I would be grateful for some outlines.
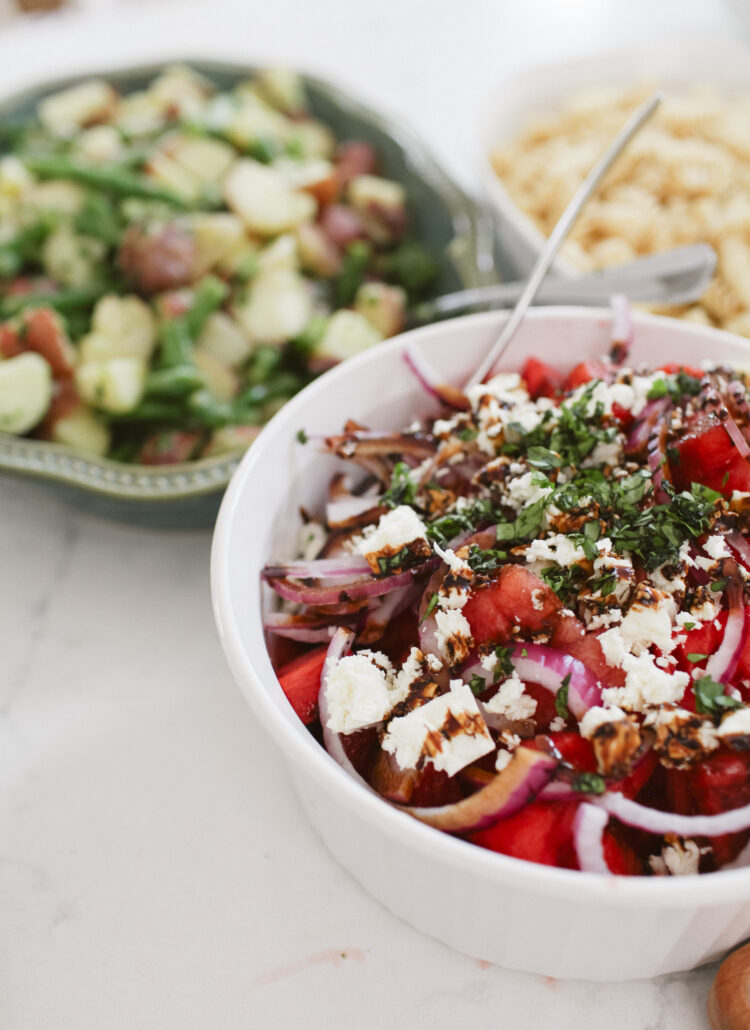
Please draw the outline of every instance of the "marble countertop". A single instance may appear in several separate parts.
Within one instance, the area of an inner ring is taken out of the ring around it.
[[[214,629],[208,589],[210,533],[154,533],[98,520],[26,483],[0,480],[0,567],[2,574],[0,716],[0,1026],[9,1030],[249,1030],[304,1025],[312,1030],[357,1027],[526,1027],[532,1022],[565,1030],[588,1026],[619,1030],[702,1030],[712,967],[655,981],[608,985],[558,981],[513,973],[464,957],[417,933],[384,910],[335,864],[305,819],[280,763],[231,680]],[[300,61],[353,84],[359,93],[407,116],[461,175],[466,173],[473,98],[494,86],[503,67],[573,50],[670,30],[678,13],[692,33],[727,34],[730,17],[707,0],[659,5],[582,0],[560,5],[529,0],[523,5],[467,0],[460,6],[419,0],[359,9],[341,0],[310,5],[278,0],[263,11],[227,6],[107,7],[107,18],[60,18],[0,30],[0,91],[60,71],[179,52]],[[377,52],[388,54],[387,75]]]

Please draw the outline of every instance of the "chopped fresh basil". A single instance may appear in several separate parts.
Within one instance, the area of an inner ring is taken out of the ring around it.
[[[715,682],[710,676],[705,676],[694,683],[696,710],[702,714],[718,715],[726,711],[742,707],[742,702],[725,694],[724,684]]]
[[[513,674],[514,669],[511,658],[511,648],[506,646],[499,645],[495,648],[494,653],[498,661],[495,667],[493,681],[495,682],[502,677],[507,677]]]
[[[475,544],[471,544],[467,560],[469,566],[475,573],[487,575],[495,571],[508,557],[507,552],[500,550],[482,550]]]
[[[385,575],[389,574],[402,567],[408,559],[410,553],[408,545],[406,545],[393,555],[387,556],[378,556],[377,561],[380,574]]]
[[[601,795],[605,793],[606,789],[606,783],[604,777],[597,773],[587,772],[583,772],[574,777],[572,784],[573,789],[582,793],[597,795]]]
[[[470,688],[475,697],[484,692],[487,688],[486,680],[481,676],[477,674],[473,674],[469,683]]]
[[[386,490],[381,499],[382,503],[392,508],[402,505],[413,505],[415,500],[417,485],[412,478],[410,467],[403,462],[398,462],[393,468],[390,487]]]
[[[426,620],[430,616],[437,606],[439,598],[438,592],[436,592],[431,595],[427,606],[420,622],[420,624]]]
[[[297,431],[296,438],[300,444],[307,444],[309,438],[305,430],[301,428]]]
[[[687,661],[696,664],[700,663],[708,658],[707,654],[691,652],[686,655]]]
[[[562,467],[563,460],[560,455],[545,447],[536,445],[529,448],[526,454],[526,461],[532,466],[543,471],[548,471]]]
[[[568,707],[568,697],[571,675],[569,672],[564,678],[560,687],[555,697],[555,706],[558,716],[566,720],[570,719],[570,713]]]

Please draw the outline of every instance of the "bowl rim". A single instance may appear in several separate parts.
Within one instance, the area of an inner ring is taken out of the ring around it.
[[[163,466],[124,463],[85,453],[60,444],[0,432],[0,471],[60,484],[87,493],[129,502],[136,501],[158,502],[199,497],[225,488],[245,451],[239,449],[195,461]],[[419,178],[429,184],[440,197],[451,218],[454,234],[449,244],[449,259],[463,286],[468,288],[496,281],[493,256],[495,242],[493,218],[485,206],[464,190],[421,138],[408,124],[363,102],[342,85],[301,69],[297,70],[302,80],[340,109],[391,137]],[[227,61],[206,57],[173,57],[142,63],[126,63],[114,67],[61,76],[28,85],[0,98],[0,119],[7,117],[19,106],[98,76],[116,84],[157,74],[172,65],[185,65],[204,75],[251,76],[261,69],[262,64]]]
[[[715,39],[707,41],[696,34],[680,41],[677,47],[673,41],[655,40],[636,50],[631,46],[615,46],[596,53],[588,51],[575,55],[575,60],[557,58],[513,71],[496,84],[484,99],[477,117],[475,164],[484,192],[497,218],[508,223],[533,255],[540,253],[547,239],[531,218],[513,199],[492,165],[491,153],[498,144],[508,143],[517,133],[503,134],[497,108],[509,110],[511,106],[501,101],[509,95],[519,98],[520,125],[526,123],[535,111],[559,112],[565,102],[577,93],[597,87],[591,85],[591,73],[595,71],[601,87],[637,85],[651,78],[659,80],[656,84],[685,89],[690,82],[695,87],[714,84],[719,91],[730,92],[742,84],[746,93],[750,93],[750,74],[747,63],[748,48],[743,42]],[[559,94],[553,106],[536,100],[532,86],[540,78],[559,80]],[[552,268],[561,275],[574,276],[585,274],[562,255],[556,258]]]
[[[263,460],[264,444],[278,437],[294,434],[299,423],[297,412],[312,397],[338,389],[347,376],[374,362],[387,360],[410,344],[454,332],[462,327],[491,326],[500,329],[509,313],[492,312],[465,316],[404,333],[334,369],[305,388],[264,427],[253,448],[244,457],[224,497],[214,531],[211,558],[211,587],[213,608],[220,639],[235,679],[259,720],[280,747],[283,758],[318,778],[329,794],[386,833],[424,855],[459,868],[466,875],[478,874],[483,879],[524,887],[545,895],[565,895],[586,900],[597,899],[625,907],[636,902],[677,907],[687,903],[700,907],[750,894],[750,867],[710,874],[675,877],[619,877],[546,866],[496,853],[434,829],[400,811],[373,792],[367,790],[346,773],[309,732],[302,735],[267,690],[252,661],[245,659],[241,628],[235,619],[231,602],[228,571],[231,561],[230,542],[236,508],[256,465]],[[714,345],[714,354],[727,336],[747,347],[750,359],[750,341],[723,331],[660,316],[636,312],[634,326],[647,325],[701,338]],[[606,308],[550,307],[531,309],[525,317],[537,321],[564,317],[591,323],[610,316]]]

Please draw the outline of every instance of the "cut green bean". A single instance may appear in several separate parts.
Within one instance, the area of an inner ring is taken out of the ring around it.
[[[102,296],[107,292],[108,287],[104,284],[94,284],[84,287],[75,287],[54,291],[43,291],[9,295],[2,298],[0,302],[0,318],[8,318],[27,308],[44,306],[52,308],[63,314],[91,306]]]
[[[204,386],[203,378],[194,365],[186,364],[160,369],[150,373],[146,382],[144,397],[148,398],[179,399]]]
[[[66,179],[110,192],[122,197],[137,197],[166,202],[180,209],[187,209],[192,205],[173,191],[134,174],[117,166],[99,167],[81,164],[65,156],[57,155],[48,156],[26,156],[22,159],[28,169],[43,178],[55,178]]]
[[[230,403],[217,400],[207,389],[200,389],[191,394],[187,402],[188,410],[197,421],[206,427],[214,429],[222,427],[235,421],[235,407]]]
[[[199,337],[205,325],[207,318],[224,303],[229,293],[229,287],[221,280],[213,276],[208,276],[201,281],[196,289],[193,304],[184,317],[187,330],[191,338],[195,340]]]

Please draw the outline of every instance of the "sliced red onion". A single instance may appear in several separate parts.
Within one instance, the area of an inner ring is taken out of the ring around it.
[[[469,833],[492,825],[502,819],[508,818],[532,801],[554,774],[558,764],[549,755],[519,746],[507,767],[493,777],[489,784],[467,798],[452,804],[432,808],[398,806],[415,818],[435,828],[452,833]]]
[[[326,519],[328,526],[332,529],[350,528],[368,521],[373,521],[379,513],[381,508],[377,498],[350,496],[329,501],[326,506]],[[373,517],[365,519],[364,515]]]
[[[740,532],[737,531],[727,534],[725,538],[727,543],[735,552],[745,567],[750,571],[750,544]]]
[[[730,413],[728,411],[728,417],[724,420],[723,425],[742,458],[748,458],[750,455],[750,447],[738,425]]]
[[[354,634],[340,626],[332,638],[326,656],[321,675],[321,683],[318,699],[318,707],[324,745],[329,755],[350,775],[369,791],[373,790],[356,770],[347,755],[339,734],[328,727],[329,713],[326,691],[328,678],[340,659],[350,649]]]
[[[276,593],[288,600],[315,606],[344,604],[366,598],[380,596],[408,585],[412,582],[412,573],[404,572],[397,575],[386,577],[382,579],[364,578],[330,586],[311,587],[285,578],[273,579],[270,584]]]
[[[266,623],[264,628],[275,635],[303,643],[328,643],[338,627],[333,625],[316,628],[312,628],[301,626],[274,626]]]
[[[360,576],[371,572],[370,567],[365,559],[352,555],[347,557],[329,559],[319,559],[308,561],[296,561],[274,565],[266,565],[261,574],[268,580],[282,578],[317,579],[352,576]]]
[[[582,871],[598,873],[611,874],[604,855],[603,844],[603,833],[609,818],[608,813],[603,809],[587,803],[582,803],[576,812],[573,829],[574,844],[579,866]]]
[[[576,791],[569,783],[559,780],[548,784],[543,788],[539,795],[540,800],[551,801],[580,801],[581,797],[580,791]]]
[[[644,449],[647,445],[652,428],[666,412],[672,402],[668,396],[647,403],[626,440],[625,449],[626,453],[635,453]]]
[[[727,577],[728,616],[721,643],[718,649],[709,659],[706,665],[706,672],[715,682],[728,683],[735,671],[745,642],[746,632],[746,623],[743,599],[743,588],[736,565],[728,560],[723,564]],[[734,566],[734,571],[727,569],[727,565]]]
[[[423,388],[427,393],[446,405],[457,410],[467,410],[470,406],[468,400],[461,390],[447,384],[439,382],[439,377],[430,364],[413,346],[409,346],[403,352],[404,360]]]
[[[666,455],[667,425],[663,424],[657,428],[654,424],[652,434],[649,438],[647,455],[649,468],[651,472],[655,499],[658,504],[664,504],[668,502],[669,498],[663,486]]]
[[[614,363],[620,366],[625,360],[633,340],[632,314],[629,302],[626,296],[622,294],[616,294],[611,297],[610,304],[612,315],[611,342],[611,352],[615,358]]]
[[[711,815],[685,815],[653,809],[628,799],[620,793],[608,793],[591,799],[591,803],[600,807],[611,816],[625,824],[655,834],[665,834],[672,833],[683,837],[704,836],[713,837],[741,831],[750,828],[750,805]]]
[[[750,841],[747,843],[732,862],[728,863],[721,867],[724,870],[744,868],[750,865]]]
[[[602,688],[594,676],[579,660],[564,652],[543,645],[533,644],[523,644],[515,647],[511,655],[511,663],[522,681],[539,685],[556,696],[563,685],[563,680],[569,676],[567,706],[577,719],[581,719],[587,710],[600,702]],[[489,675],[480,662],[476,661],[462,668],[461,675],[464,682],[469,683],[474,675],[483,676],[490,683]]]
[[[380,638],[392,619],[411,604],[416,602],[418,592],[422,588],[413,589],[414,584],[410,587],[406,587],[389,593],[380,604],[371,608],[366,617],[365,622],[360,634],[360,640],[364,643],[371,643]]]

